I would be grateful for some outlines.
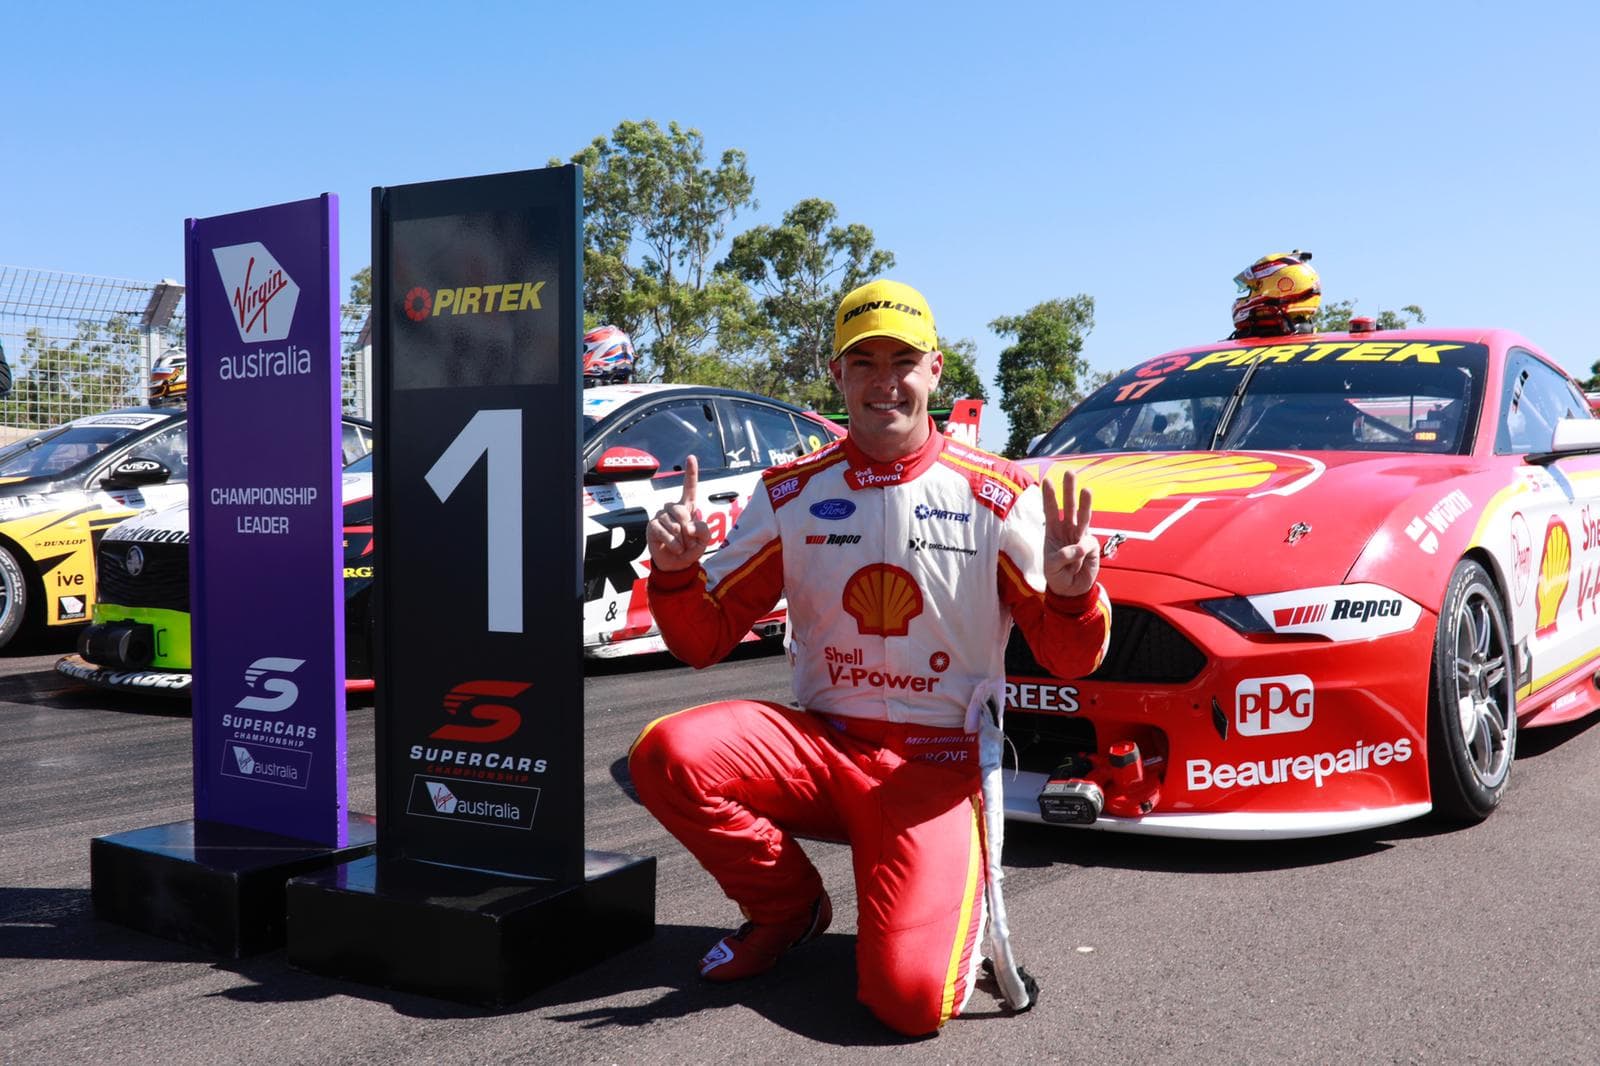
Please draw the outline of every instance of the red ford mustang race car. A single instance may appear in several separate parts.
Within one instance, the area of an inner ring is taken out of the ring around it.
[[[1488,817],[1507,791],[1519,728],[1566,722],[1600,709],[1600,425],[1573,378],[1525,340],[1505,331],[1411,329],[1229,341],[1165,354],[1123,373],[1083,402],[1037,444],[1025,466],[1058,485],[1069,468],[1093,491],[1094,530],[1103,543],[1102,579],[1115,605],[1109,653],[1096,673],[1077,681],[1047,676],[1018,632],[1008,652],[1006,726],[1020,765],[1007,781],[1007,815],[1135,832],[1221,838],[1303,837],[1383,826],[1430,812],[1467,823]]]

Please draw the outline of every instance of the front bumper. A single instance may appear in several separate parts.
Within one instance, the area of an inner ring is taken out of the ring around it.
[[[192,677],[189,672],[157,669],[124,669],[102,666],[89,662],[78,655],[68,655],[57,661],[55,668],[57,673],[69,678],[109,690],[176,696],[188,696],[192,685]]]
[[[1030,672],[1014,661],[1008,670],[1006,729],[1013,753],[1005,773],[1005,814],[1016,819],[1043,823],[1038,796],[1048,779],[1082,779],[1103,788],[1107,807],[1092,827],[1113,831],[1223,839],[1281,839],[1351,832],[1413,819],[1431,810],[1427,763],[1426,724],[1435,616],[1426,611],[1411,629],[1366,640],[1334,641],[1276,634],[1244,635],[1196,604],[1220,594],[1168,575],[1117,573],[1113,612],[1125,610],[1123,638],[1142,640],[1141,650],[1160,649],[1162,659],[1140,677],[1128,655],[1086,679],[1069,681]],[[1111,748],[1134,745],[1142,754],[1146,782],[1137,793],[1118,786],[1110,761]],[[1162,625],[1128,629],[1132,616],[1158,616]]]

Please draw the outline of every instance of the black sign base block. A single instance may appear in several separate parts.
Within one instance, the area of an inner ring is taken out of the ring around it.
[[[91,839],[91,895],[96,918],[235,958],[276,949],[285,943],[285,884],[290,878],[368,854],[375,847],[376,825],[372,815],[348,814],[347,847],[330,848],[253,829],[219,823],[186,820]]]
[[[655,924],[656,859],[586,850],[582,884],[563,885],[412,860],[368,857],[295,879],[288,884],[288,960],[295,968],[489,1008],[503,1007],[653,936]]]

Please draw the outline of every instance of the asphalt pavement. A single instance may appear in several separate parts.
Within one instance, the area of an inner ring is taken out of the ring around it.
[[[659,713],[728,695],[788,699],[783,658],[756,651],[698,674],[663,657],[593,666],[586,680],[586,832],[589,847],[660,857],[654,939],[499,1012],[297,972],[279,951],[234,962],[95,920],[88,900],[90,838],[191,816],[188,705],[100,693],[57,679],[49,666],[68,646],[58,641],[0,655],[0,1063],[684,1062],[1031,1061],[1100,1063],[1287,1062],[1600,1062],[1600,734],[1591,721],[1524,735],[1507,803],[1483,826],[1448,831],[1426,821],[1348,837],[1273,844],[1183,842],[1013,824],[1006,840],[1007,899],[1022,958],[1043,987],[1036,1010],[1011,1018],[984,989],[937,1038],[908,1042],[884,1030],[854,1000],[854,895],[845,848],[808,845],[836,901],[833,930],[770,973],[738,987],[702,985],[692,962],[739,917],[705,874],[631,798],[622,757],[636,730]],[[359,704],[350,710],[350,795],[353,809],[374,809],[373,709]]]

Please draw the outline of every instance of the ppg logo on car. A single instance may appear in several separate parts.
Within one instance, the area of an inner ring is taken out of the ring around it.
[[[1314,708],[1314,686],[1310,678],[1304,675],[1285,675],[1276,677],[1244,679],[1236,687],[1235,720],[1239,733],[1246,736],[1275,735],[1303,731],[1312,724]]]

